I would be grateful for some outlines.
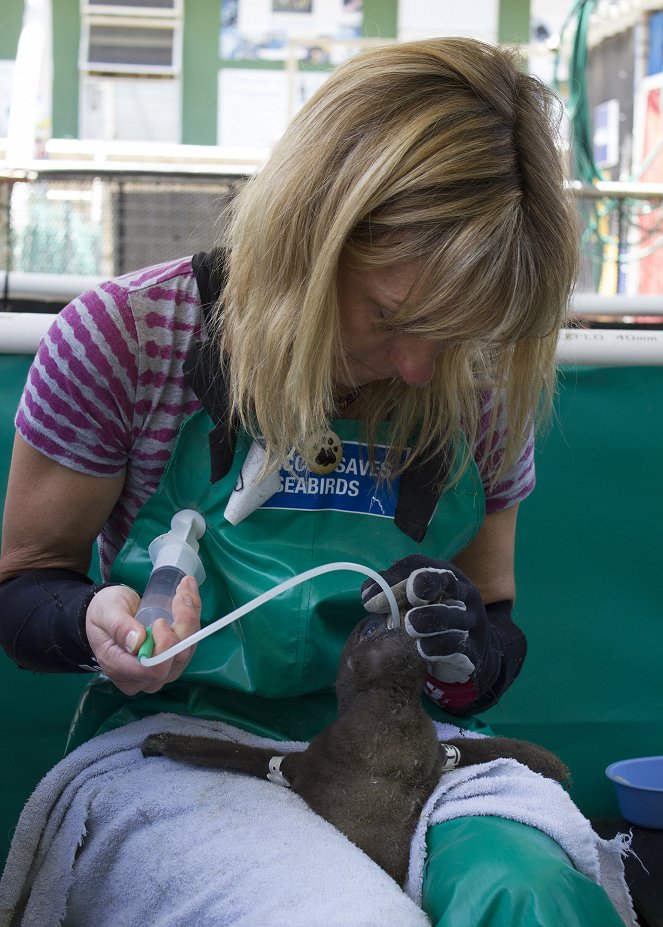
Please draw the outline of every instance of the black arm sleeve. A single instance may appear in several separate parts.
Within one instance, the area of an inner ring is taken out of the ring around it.
[[[39,672],[90,672],[98,669],[94,655],[86,637],[85,622],[87,607],[97,591],[114,583],[95,584],[90,578],[82,574],[64,569],[39,569],[30,571],[0,583],[0,643],[12,660],[21,668]]]
[[[487,674],[493,679],[487,687],[482,686],[481,681],[482,672],[480,668],[477,673],[478,698],[464,709],[463,715],[474,714],[492,707],[507,690],[519,674],[525,659],[527,650],[527,642],[524,633],[512,620],[512,600],[503,600],[485,606],[488,623],[488,645],[485,664],[487,670],[492,663],[492,669]]]

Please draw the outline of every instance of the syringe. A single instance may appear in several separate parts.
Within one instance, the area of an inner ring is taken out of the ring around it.
[[[194,644],[227,626],[249,612],[296,585],[314,578],[319,575],[334,571],[344,571],[359,572],[374,580],[384,592],[390,609],[390,614],[387,618],[387,626],[391,629],[400,628],[400,618],[398,605],[393,592],[386,580],[378,572],[362,564],[352,562],[342,561],[319,565],[294,576],[264,592],[248,602],[191,635],[157,656],[138,654],[142,664],[148,666],[155,666],[175,656]]]
[[[149,546],[148,550],[153,566],[136,618],[147,628],[147,635],[138,653],[138,658],[151,657],[154,647],[152,627],[157,619],[164,618],[169,624],[173,624],[172,604],[179,582],[187,575],[193,575],[199,585],[205,580],[205,571],[198,555],[198,541],[207,529],[203,516],[191,508],[177,512],[172,518],[170,531],[154,539]]]

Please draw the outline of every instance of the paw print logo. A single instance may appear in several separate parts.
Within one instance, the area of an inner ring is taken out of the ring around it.
[[[333,432],[329,431],[317,436],[310,441],[302,454],[311,472],[320,475],[325,475],[334,471],[341,461],[343,454],[342,440]]]

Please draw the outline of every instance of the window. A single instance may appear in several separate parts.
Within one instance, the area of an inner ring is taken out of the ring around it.
[[[138,8],[141,12],[153,10],[164,11],[168,10],[181,11],[181,0],[123,0],[123,2],[113,3],[108,0],[87,0],[87,2],[82,4],[83,12],[87,9],[93,9],[99,11],[115,13],[121,13],[126,11],[133,12]]]
[[[181,37],[182,29],[181,0],[129,0],[116,4],[94,0],[82,0],[82,22],[79,66],[82,71],[90,73],[125,73],[155,75],[173,75],[179,73],[181,60]]]
[[[172,70],[174,66],[174,30],[170,28],[157,28],[90,24],[88,36],[87,53],[87,65],[90,70],[133,70],[138,66],[141,70],[148,69],[153,71],[165,69]]]

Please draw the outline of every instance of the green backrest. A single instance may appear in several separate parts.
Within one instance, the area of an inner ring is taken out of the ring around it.
[[[532,739],[557,751],[570,766],[575,783],[572,795],[588,817],[611,816],[617,812],[612,790],[602,771],[609,762],[629,756],[663,753],[663,636],[660,592],[663,454],[663,368],[597,369],[575,368],[562,371],[556,421],[537,449],[537,491],[521,506],[517,546],[517,617],[529,637],[529,655],[518,682],[486,717],[495,732]],[[0,807],[0,852],[5,852],[20,809],[39,778],[62,756],[67,730],[84,678],[72,676],[39,676],[20,670],[0,654],[3,718],[1,729],[2,784]],[[13,433],[13,417],[31,358],[0,355],[0,495],[3,499]]]
[[[532,739],[558,752],[571,768],[575,784],[571,795],[589,818],[608,816],[618,813],[612,787],[604,775],[605,765],[622,758],[663,754],[663,598],[659,584],[663,573],[663,367],[635,368],[570,368],[562,371],[555,426],[539,443],[537,453],[537,488],[520,510],[517,546],[517,616],[529,638],[529,654],[520,677],[498,706],[485,715],[496,732]]]
[[[2,707],[0,730],[0,860],[3,865],[21,808],[39,780],[63,755],[70,720],[87,677],[71,675],[47,676],[21,670],[0,649],[0,703]],[[13,419],[32,356],[0,354],[0,500],[4,501],[14,430]]]

